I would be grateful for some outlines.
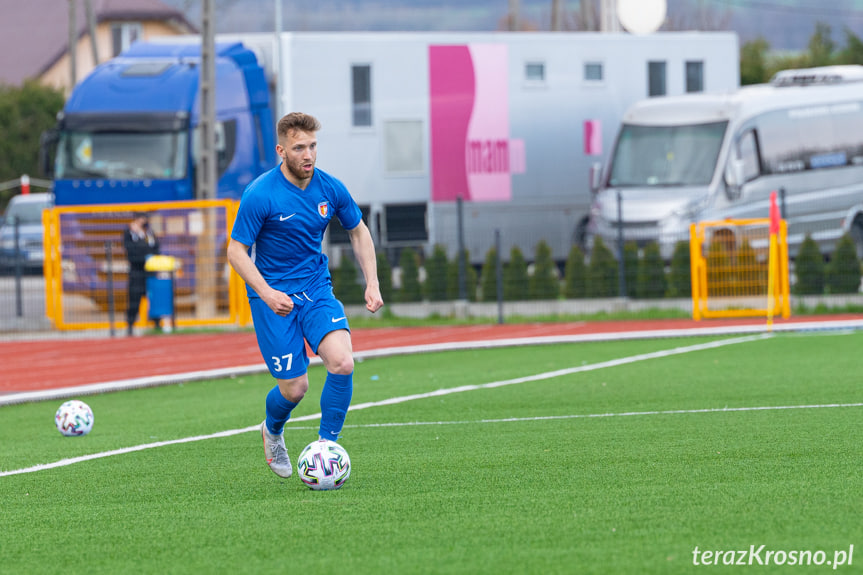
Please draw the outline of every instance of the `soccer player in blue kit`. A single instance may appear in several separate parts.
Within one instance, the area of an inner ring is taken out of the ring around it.
[[[377,275],[376,256],[371,234],[362,220],[360,210],[342,182],[316,167],[318,119],[306,114],[290,112],[278,121],[276,153],[281,157],[281,164],[257,178],[244,191],[227,250],[228,259],[234,269],[245,281],[259,348],[277,385],[266,396],[266,418],[261,426],[266,460],[273,472],[284,478],[292,476],[292,466],[284,443],[283,428],[291,412],[308,391],[306,340],[313,351],[321,357],[327,373],[320,399],[321,415],[319,434],[321,439],[338,440],[352,396],[354,363],[348,322],[343,305],[333,294],[327,256],[322,251],[323,235],[330,220],[336,216],[348,232],[353,251],[364,276],[366,309],[374,313],[383,306]]]

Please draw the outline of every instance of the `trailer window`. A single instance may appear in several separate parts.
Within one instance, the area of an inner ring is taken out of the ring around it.
[[[686,92],[689,93],[703,92],[703,71],[704,65],[703,61],[686,61],[685,67]]]
[[[728,122],[717,122],[705,124],[676,126],[657,126],[623,125],[612,158],[609,185],[617,187],[658,187],[708,185],[714,174],[719,153]]]
[[[599,82],[603,81],[603,64],[600,62],[586,62],[584,65],[584,80],[588,82]]]
[[[666,95],[667,91],[666,84],[666,62],[662,61],[652,61],[648,63],[648,96],[653,97]]]
[[[368,127],[372,126],[371,90],[371,65],[352,65],[352,118],[353,126],[358,127]]]
[[[545,64],[542,62],[527,62],[525,65],[525,80],[530,83],[537,84],[541,84],[545,82]]]
[[[384,122],[385,162],[385,171],[390,174],[414,174],[422,172],[424,168],[422,122],[418,120],[390,120]]]

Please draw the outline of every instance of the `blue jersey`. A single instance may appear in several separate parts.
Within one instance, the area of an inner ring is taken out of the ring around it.
[[[333,217],[337,217],[346,231],[355,228],[361,221],[361,211],[342,182],[317,168],[305,190],[296,187],[282,174],[279,166],[261,175],[248,186],[242,196],[237,217],[231,235],[232,239],[250,247],[250,256],[263,277],[271,287],[288,294],[298,294],[329,277],[328,258],[322,251],[322,240],[327,226]],[[247,288],[249,297],[259,297],[251,288]]]

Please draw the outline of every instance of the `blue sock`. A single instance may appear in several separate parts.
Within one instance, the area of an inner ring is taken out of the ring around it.
[[[270,433],[277,434],[281,434],[285,423],[289,419],[291,411],[298,405],[288,400],[282,395],[278,385],[276,385],[268,394],[266,398],[266,426]]]
[[[347,411],[351,401],[352,393],[352,378],[353,374],[343,375],[328,373],[325,382],[320,401],[322,415],[319,434],[322,438],[336,441],[343,427]]]

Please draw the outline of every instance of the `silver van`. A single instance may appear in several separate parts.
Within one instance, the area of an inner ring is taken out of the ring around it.
[[[0,273],[12,273],[19,265],[23,273],[42,275],[44,257],[42,212],[53,206],[53,193],[31,193],[12,197],[0,224]],[[17,250],[16,247],[16,227],[17,229]]]
[[[607,245],[616,247],[620,231],[625,242],[658,242],[663,258],[670,259],[677,241],[688,241],[689,223],[734,218],[768,218],[770,193],[776,191],[782,200],[781,210],[788,224],[789,253],[793,258],[807,233],[813,237],[824,255],[831,254],[839,237],[849,231],[856,244],[858,257],[863,257],[863,66],[833,66],[780,72],[768,84],[746,87],[727,94],[698,94],[643,100],[631,106],[624,116],[611,158],[604,172],[598,169],[592,183],[593,197],[587,229],[587,250],[592,247],[593,239],[600,236]]]

